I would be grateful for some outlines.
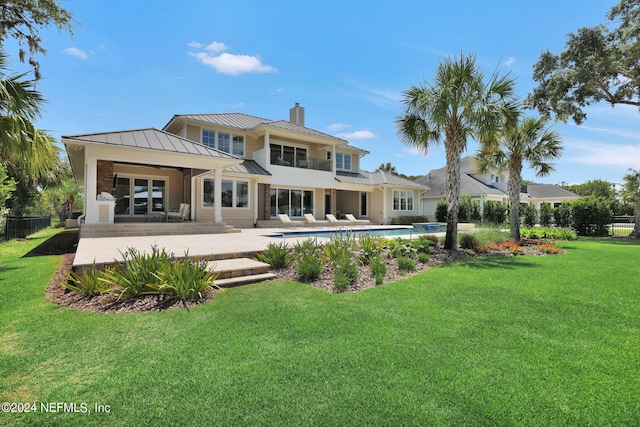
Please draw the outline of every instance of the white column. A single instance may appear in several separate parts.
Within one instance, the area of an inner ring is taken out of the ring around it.
[[[191,213],[191,218],[193,221],[197,221],[199,213],[199,205],[196,205],[196,198],[198,191],[197,186],[196,186],[199,181],[191,175],[190,182],[191,187],[190,191]]]
[[[214,200],[214,223],[221,223],[222,221],[221,205],[222,193],[222,188],[221,184],[222,178],[222,168],[217,168],[214,172],[214,195],[215,193]]]
[[[249,197],[249,200],[251,200],[253,204],[253,222],[254,224],[258,221],[259,210],[258,210],[260,205],[259,200],[259,183],[255,181],[253,188],[253,193],[252,197]]]
[[[271,163],[270,156],[270,135],[267,131],[264,136],[264,149],[263,147],[265,161],[264,162],[264,167],[267,171],[271,172],[270,161]]]
[[[336,157],[336,146],[333,146],[332,149],[332,169],[335,176],[336,173],[336,166],[337,162]]]
[[[385,186],[383,189],[383,214],[382,223],[384,224],[386,220],[387,216],[387,202],[388,204],[387,195],[387,189]]]
[[[93,224],[98,223],[98,208],[96,199],[97,197],[97,158],[93,156],[86,156],[85,159],[85,221],[88,224]]]

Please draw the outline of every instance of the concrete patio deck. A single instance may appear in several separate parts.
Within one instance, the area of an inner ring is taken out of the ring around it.
[[[339,230],[335,227],[319,228],[264,228],[242,229],[240,233],[202,234],[154,236],[80,238],[73,264],[73,268],[93,265],[94,261],[97,265],[113,263],[114,259],[122,260],[121,252],[125,252],[129,248],[135,248],[140,251],[150,252],[153,245],[163,248],[179,257],[184,255],[187,250],[190,257],[207,257],[213,259],[223,259],[242,255],[249,256],[256,252],[262,251],[272,242],[281,242],[282,238],[268,236],[288,231],[308,231]],[[286,241],[290,244],[307,239],[306,235],[298,238],[287,238]],[[376,226],[376,228],[388,228],[383,226]],[[389,229],[398,228],[389,225]],[[319,238],[319,242],[327,239]],[[354,227],[358,229],[362,227]]]

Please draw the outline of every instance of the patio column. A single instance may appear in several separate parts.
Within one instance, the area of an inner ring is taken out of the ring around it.
[[[388,204],[387,195],[387,188],[385,187],[383,187],[383,207],[382,216],[383,214],[382,223],[384,224],[386,220],[387,216],[387,202]]]
[[[270,146],[270,136],[269,132],[265,132],[264,139],[264,149],[263,147],[265,161],[264,162],[264,169],[268,171],[269,172],[271,172],[270,161],[271,163]]]
[[[333,187],[330,191],[331,206],[330,207],[331,214],[335,216],[337,215],[337,190]]]
[[[85,165],[85,219],[85,223],[92,224],[98,223],[98,210],[96,198],[97,198],[97,158],[93,156],[86,156]]]
[[[214,223],[221,223],[222,221],[221,205],[222,193],[222,187],[221,183],[222,179],[222,168],[217,168],[214,172]]]

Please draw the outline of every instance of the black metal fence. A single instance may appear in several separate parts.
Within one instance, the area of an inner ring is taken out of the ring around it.
[[[628,235],[633,231],[635,223],[635,216],[613,216],[611,222],[610,231],[610,235]]]
[[[30,235],[51,226],[51,215],[47,216],[33,217],[16,217],[8,216],[4,218],[4,227],[2,236],[4,240],[9,240],[19,238],[25,238]]]

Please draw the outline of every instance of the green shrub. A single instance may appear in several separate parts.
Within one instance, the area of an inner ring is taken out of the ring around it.
[[[473,200],[470,196],[466,194],[460,195],[458,210],[458,222],[481,222],[480,206],[478,201]]]
[[[605,199],[592,196],[588,196],[570,202],[573,213],[573,226],[580,235],[593,236],[602,236],[608,234],[608,226],[611,221],[612,212],[609,205]]]
[[[556,226],[565,228],[573,226],[573,210],[570,202],[565,202],[553,210],[553,214],[554,220]]]
[[[156,283],[148,285],[148,288],[156,293],[180,299],[198,299],[203,297],[206,289],[214,286],[215,281],[220,274],[210,271],[207,260],[196,261],[190,260],[186,252],[184,258],[174,260],[166,265],[160,270],[153,275],[158,279]]]
[[[397,239],[390,240],[388,245],[390,257],[394,258],[403,257],[407,257],[414,258],[417,252],[415,248],[413,248],[410,240],[399,238],[395,238]]]
[[[447,203],[445,199],[443,199],[437,203],[435,213],[436,221],[439,222],[446,222],[447,209],[448,207]]]
[[[68,280],[62,283],[65,288],[84,296],[91,297],[98,295],[104,292],[107,288],[104,278],[103,272],[97,268],[94,262],[92,267],[82,269],[79,274],[71,270]]]
[[[374,278],[376,285],[382,284],[386,275],[387,271],[387,265],[385,261],[378,256],[370,259],[370,266],[372,275]]]
[[[358,245],[352,234],[348,234],[346,235],[340,235],[332,237],[330,241],[323,246],[323,255],[330,264],[335,265],[337,261],[341,260],[345,258],[349,259],[355,257]]]
[[[429,222],[428,217],[423,215],[415,216],[410,216],[400,216],[391,218],[390,225],[411,225],[414,223],[424,223]]]
[[[459,239],[459,244],[461,248],[466,249],[473,249],[479,246],[480,244],[479,240],[475,235],[471,234],[463,234]]]
[[[333,265],[335,272],[333,277],[334,285],[338,290],[345,290],[357,279],[358,275],[358,271],[357,267],[353,263],[352,259],[348,257],[343,257],[345,258],[337,259]]]
[[[413,259],[406,257],[401,256],[396,259],[397,265],[400,271],[403,272],[408,272],[415,271],[416,267],[415,261]]]
[[[526,226],[531,227],[535,226],[537,222],[537,211],[534,205],[530,204],[520,206],[519,212],[523,222]]]
[[[170,254],[163,248],[153,245],[151,253],[145,253],[133,248],[128,248],[126,252],[121,252],[124,261],[116,261],[113,268],[107,269],[103,272],[104,279],[108,286],[108,292],[116,294],[120,297],[128,298],[139,295],[150,294],[157,294],[158,290],[154,285],[158,284],[158,277],[154,274],[168,268],[172,262],[176,262],[174,254]]]
[[[371,259],[375,257],[379,257],[382,252],[387,244],[386,239],[380,236],[373,236],[367,233],[359,235],[357,243],[357,250],[358,248],[360,262],[364,265],[369,264]]]
[[[430,260],[430,255],[427,253],[418,253],[418,261],[424,264],[429,262]]]
[[[539,228],[521,228],[520,233],[522,238],[525,239],[535,240],[540,239],[567,240],[577,240],[577,235],[574,229],[568,228],[537,227]]]
[[[494,228],[480,228],[472,234],[479,240],[480,244],[495,242],[501,243],[510,239],[510,233]]]
[[[439,239],[436,235],[430,234],[426,235],[419,236],[422,238],[431,241],[433,247],[437,246],[439,243]]]
[[[432,239],[429,239],[424,236],[419,236],[418,238],[410,242],[411,247],[419,254],[431,254],[434,244]]]
[[[490,224],[501,225],[505,223],[507,218],[508,208],[506,204],[499,201],[489,200],[484,203],[483,213],[483,217],[482,221],[486,224]]]
[[[309,255],[315,255],[318,250],[317,238],[309,238],[301,242],[295,242],[293,246],[293,255],[296,260],[301,260],[304,256]]]
[[[281,269],[289,265],[291,258],[288,246],[286,242],[276,243],[271,242],[263,252],[257,254],[255,259],[270,265],[272,269]]]
[[[540,225],[543,227],[547,227],[551,225],[553,216],[553,208],[551,204],[546,202],[542,202],[540,206]]]
[[[311,254],[306,254],[299,259],[296,266],[296,271],[301,281],[306,282],[313,282],[319,277],[323,270],[323,266],[321,262],[315,255]]]

